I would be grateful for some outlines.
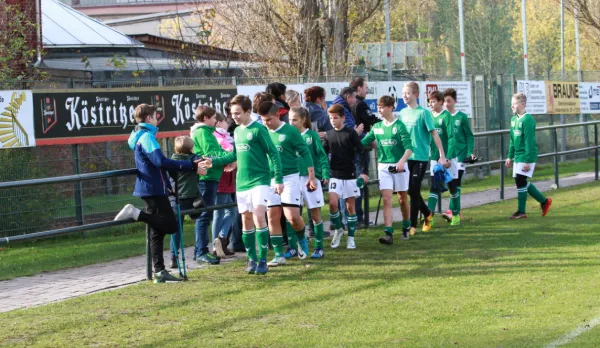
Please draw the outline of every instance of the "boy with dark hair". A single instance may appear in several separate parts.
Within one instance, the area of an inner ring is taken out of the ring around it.
[[[303,183],[300,182],[298,157],[311,158],[309,150],[299,131],[294,127],[281,121],[278,112],[278,106],[272,102],[263,102],[259,107],[259,112],[264,124],[267,128],[272,141],[279,152],[281,157],[283,181],[284,187],[283,192],[276,193],[272,188],[268,202],[268,209],[269,229],[274,250],[276,255],[268,265],[274,267],[285,264],[282,229],[285,222],[281,222],[282,211],[297,237],[299,259],[304,259],[308,253],[308,242],[306,238],[304,221],[300,213],[301,197],[301,185],[317,186],[314,170],[312,163],[307,167],[308,177],[307,181]],[[271,176],[274,177],[274,168],[271,168]]]
[[[433,112],[431,112],[435,129],[441,141],[445,153],[449,153],[449,140],[452,136],[452,129],[450,123],[450,114],[447,110],[443,109],[444,97],[443,93],[440,91],[434,91],[429,94],[429,105]],[[435,215],[435,210],[438,202],[442,194],[434,185],[431,185],[428,202],[428,207],[432,214]],[[433,179],[434,176],[434,168],[440,158],[440,154],[436,145],[432,139],[430,146],[430,174]],[[423,227],[423,231],[428,232],[434,225],[434,221],[432,218],[430,225]]]
[[[469,158],[474,159],[475,157],[473,153],[474,145],[474,137],[470,127],[470,122],[466,114],[455,109],[457,98],[457,94],[456,90],[449,88],[444,91],[444,100],[446,109],[449,113],[449,131],[452,135],[449,139],[448,151],[447,158],[451,158],[451,165],[449,170],[453,176],[454,180],[448,184],[451,196],[449,209],[451,214],[446,213],[442,215],[447,221],[451,221],[451,225],[456,226],[460,225],[461,218],[460,211],[461,182],[466,168],[464,161]]]
[[[206,174],[206,170],[203,166],[199,166],[197,161],[177,161],[166,158],[162,152],[156,139],[157,127],[156,109],[153,105],[141,104],[136,107],[134,114],[135,119],[138,124],[130,136],[128,143],[134,154],[137,172],[138,171],[133,195],[144,200],[145,206],[144,212],[130,204],[126,205],[115,218],[115,220],[124,220],[131,219],[144,222],[150,226],[150,236],[151,252],[155,273],[155,283],[161,283],[167,281],[176,281],[180,279],[171,276],[165,268],[163,256],[164,235],[174,233],[178,230],[177,221],[169,200],[168,195],[172,190],[166,170],[170,170],[196,172],[200,175]]]
[[[410,228],[410,209],[407,192],[409,185],[410,173],[407,162],[412,153],[412,142],[405,125],[393,115],[395,99],[389,96],[381,96],[378,101],[378,109],[383,121],[374,125],[372,129],[361,141],[363,145],[371,144],[375,140],[378,151],[378,159],[379,187],[382,194],[384,205],[384,228],[385,236],[378,239],[381,244],[393,244],[392,209],[392,203],[393,193],[397,193],[403,218],[403,239],[408,239]]]
[[[266,213],[266,207],[269,197],[269,188],[272,176],[274,180],[274,192],[278,194],[282,193],[283,189],[282,165],[279,153],[265,127],[252,120],[250,116],[252,104],[248,96],[238,95],[230,101],[231,115],[238,126],[235,130],[234,136],[235,146],[234,151],[223,156],[205,160],[205,164],[222,165],[237,161],[236,190],[237,203],[239,212],[242,216],[243,232],[243,240],[249,260],[246,270],[247,274],[267,274],[268,268],[266,260],[269,240],[269,233],[265,217]],[[257,238],[260,246],[258,256],[256,250],[256,242]],[[271,162],[273,174],[271,175],[269,164]]]
[[[348,232],[347,249],[356,249],[354,237],[356,229],[357,219],[355,207],[355,197],[360,196],[360,191],[357,185],[356,171],[354,161],[357,154],[362,155],[364,148],[356,131],[344,125],[345,121],[345,111],[343,106],[339,104],[334,104],[328,110],[330,121],[334,129],[327,132],[323,140],[323,148],[331,155],[330,162],[331,178],[329,184],[330,217],[332,225],[335,229],[331,244],[331,248],[337,248],[345,231],[341,227],[341,222],[339,208],[339,199],[345,199],[348,216]],[[365,156],[359,156],[363,165],[363,170],[359,177],[365,182],[368,180]]]
[[[538,152],[536,140],[536,123],[534,118],[526,112],[526,96],[522,93],[516,93],[512,99],[511,108],[515,116],[512,116],[510,130],[510,140],[507,159],[505,164],[507,168],[513,168],[513,176],[515,179],[518,195],[518,209],[509,219],[516,219],[527,218],[526,211],[526,205],[528,194],[530,195],[540,203],[542,211],[542,216],[546,216],[552,203],[551,198],[546,198],[532,183],[528,183],[527,178],[532,178],[536,163]]]

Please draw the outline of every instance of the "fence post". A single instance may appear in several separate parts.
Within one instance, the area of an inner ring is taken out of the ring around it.
[[[84,223],[83,201],[82,190],[82,184],[80,180],[74,184],[74,190],[75,212],[76,220],[78,225],[83,225]],[[79,144],[72,144],[72,150],[73,172],[75,174],[81,174],[80,157]],[[82,236],[85,237],[85,233],[83,231]]]
[[[599,180],[599,158],[598,139],[598,124],[594,124],[595,148],[595,180]]]
[[[501,74],[496,76],[496,80],[497,106],[497,111],[499,115],[499,129],[504,130],[504,98],[503,83],[503,79]],[[504,194],[505,167],[501,162],[500,167],[501,176],[500,181],[500,199],[503,200],[505,195]],[[500,153],[501,159],[504,159],[505,144],[504,143],[504,136],[502,133],[500,136]]]
[[[555,127],[552,132],[553,134],[553,145],[554,157],[553,155],[554,161],[554,174],[555,184],[558,189],[559,186],[559,182],[558,163],[559,159],[557,154],[558,150],[557,137],[557,132]]]
[[[163,76],[158,76],[158,85],[159,87],[164,86],[165,86],[165,77]]]
[[[368,182],[366,182],[364,188],[363,207],[364,225],[367,230],[370,226],[370,221],[369,202],[369,197],[370,199],[369,192],[369,187]]]
[[[152,263],[151,247],[150,242],[150,229],[149,225],[146,224],[146,263],[147,261],[146,268],[146,276],[147,280],[153,280]]]

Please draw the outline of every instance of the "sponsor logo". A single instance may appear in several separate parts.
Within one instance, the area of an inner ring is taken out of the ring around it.
[[[276,147],[279,152],[282,152],[283,150],[282,146],[278,145]]]
[[[313,138],[310,137],[306,138],[306,143],[309,145],[313,144],[312,143],[312,139]]]
[[[320,204],[322,202],[319,200],[317,200],[317,204]]]
[[[279,137],[279,141],[282,142],[284,141],[286,136],[284,134],[280,134]]]
[[[384,131],[385,130],[381,129],[377,128],[379,129],[374,129],[374,134],[383,135],[384,133]]]
[[[515,127],[516,122],[515,121],[511,121],[511,127]]]
[[[522,134],[520,130],[516,129],[513,131],[513,134],[516,136],[521,136]]]
[[[523,128],[523,124],[524,123],[520,122],[519,121],[518,128],[522,128],[521,129]]]
[[[440,135],[444,133],[444,132],[442,128],[436,128],[436,130],[439,136]]]
[[[460,126],[461,122],[460,120],[455,120],[455,126],[458,126],[456,127]]]
[[[250,145],[248,144],[236,144],[236,150],[242,152],[251,150],[250,149]]]
[[[395,146],[397,145],[397,141],[394,139],[384,139],[386,140],[381,140],[381,146]]]

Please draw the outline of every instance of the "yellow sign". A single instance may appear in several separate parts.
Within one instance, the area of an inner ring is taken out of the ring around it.
[[[545,81],[546,87],[547,111],[548,114],[579,114],[580,110],[579,87],[578,82],[550,81]]]

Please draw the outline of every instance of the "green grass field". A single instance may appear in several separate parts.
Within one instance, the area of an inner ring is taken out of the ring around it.
[[[23,346],[197,346],[226,347],[291,346],[404,346],[539,347],[550,343],[600,315],[600,299],[597,295],[600,282],[600,216],[600,182],[553,192],[554,203],[549,216],[542,218],[533,200],[528,200],[529,220],[510,221],[506,218],[515,210],[516,202],[512,200],[465,210],[463,226],[455,229],[438,220],[433,232],[418,234],[406,242],[398,241],[392,246],[380,246],[377,241],[382,229],[361,230],[357,236],[358,250],[326,250],[326,259],[318,261],[291,261],[287,266],[271,269],[266,276],[251,276],[243,273],[244,261],[189,272],[190,282],[160,285],[145,283],[30,309],[0,314],[0,344]],[[600,334],[600,328],[596,327],[571,341],[572,346],[596,347]]]

